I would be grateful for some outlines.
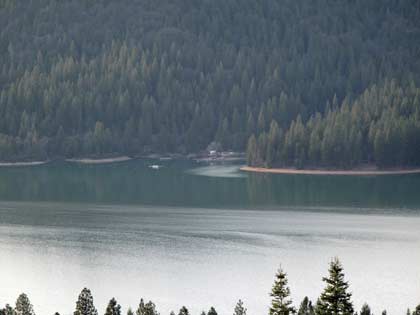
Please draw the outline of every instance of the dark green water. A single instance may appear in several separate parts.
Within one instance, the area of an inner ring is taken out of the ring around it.
[[[136,160],[112,165],[80,165],[63,162],[57,162],[43,166],[0,169],[0,201],[45,201],[132,204],[229,208],[276,208],[280,206],[337,207],[385,208],[412,209],[420,208],[420,175],[361,177],[292,175],[245,174],[238,171],[237,166],[209,166],[186,160],[168,161]],[[158,170],[149,168],[149,164],[162,164],[162,168]]]

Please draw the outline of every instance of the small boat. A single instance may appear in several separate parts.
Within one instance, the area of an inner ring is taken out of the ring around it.
[[[162,166],[161,165],[153,164],[154,165],[149,165],[149,168],[157,170],[161,168]]]

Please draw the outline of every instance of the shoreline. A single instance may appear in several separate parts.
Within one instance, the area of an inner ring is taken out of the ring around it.
[[[34,166],[43,165],[48,163],[51,161],[30,161],[28,162],[0,162],[0,167],[11,167],[28,166]]]
[[[201,153],[188,154],[172,153],[167,153],[163,154],[159,153],[153,153],[145,155],[141,154],[137,154],[132,156],[122,155],[120,156],[112,154],[105,154],[104,156],[92,157],[77,157],[73,158],[55,157],[42,161],[32,160],[12,160],[0,161],[0,167],[36,166],[46,164],[55,161],[62,161],[71,163],[84,164],[88,165],[92,164],[106,164],[122,162],[138,159],[156,159],[161,161],[177,159],[182,159],[193,160],[199,162],[233,162],[241,160],[244,160],[244,152],[232,152],[222,152],[218,155],[214,155]]]
[[[341,176],[367,176],[390,175],[401,175],[416,174],[420,174],[420,168],[404,169],[391,169],[387,170],[369,169],[338,170],[318,169],[305,169],[283,168],[276,168],[268,169],[270,168],[255,167],[245,166],[240,168],[240,170],[245,172],[260,173],[274,174],[293,175],[302,175]]]
[[[91,158],[79,158],[65,159],[65,162],[75,163],[82,164],[106,164],[122,162],[128,161],[133,159],[133,158],[126,156],[118,156],[120,157],[106,158],[101,158],[97,159]]]

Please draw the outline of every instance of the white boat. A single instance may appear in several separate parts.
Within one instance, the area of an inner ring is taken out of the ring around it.
[[[162,166],[161,165],[153,164],[154,165],[149,165],[149,168],[157,170],[161,168]]]

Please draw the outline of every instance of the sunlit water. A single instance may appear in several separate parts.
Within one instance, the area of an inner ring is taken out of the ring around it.
[[[386,308],[389,314],[405,314],[405,309],[420,304],[420,215],[419,176],[354,178],[332,177],[250,175],[239,173],[236,166],[211,166],[179,161],[169,161],[159,170],[148,169],[149,161],[134,161],[126,163],[104,166],[79,166],[61,163],[34,168],[0,169],[0,239],[0,304],[13,303],[20,292],[24,291],[29,295],[37,314],[52,314],[57,311],[64,315],[73,313],[78,294],[85,285],[92,290],[99,313],[104,313],[108,299],[115,297],[126,312],[128,306],[137,307],[140,297],[153,300],[162,315],[186,305],[194,315],[214,305],[220,314],[231,314],[238,298],[244,299],[249,314],[266,314],[270,300],[269,293],[275,272],[280,263],[287,272],[294,302],[296,306],[306,294],[315,301],[324,286],[320,278],[326,275],[329,259],[338,255],[343,263],[357,309],[365,302],[369,302],[376,314]]]

